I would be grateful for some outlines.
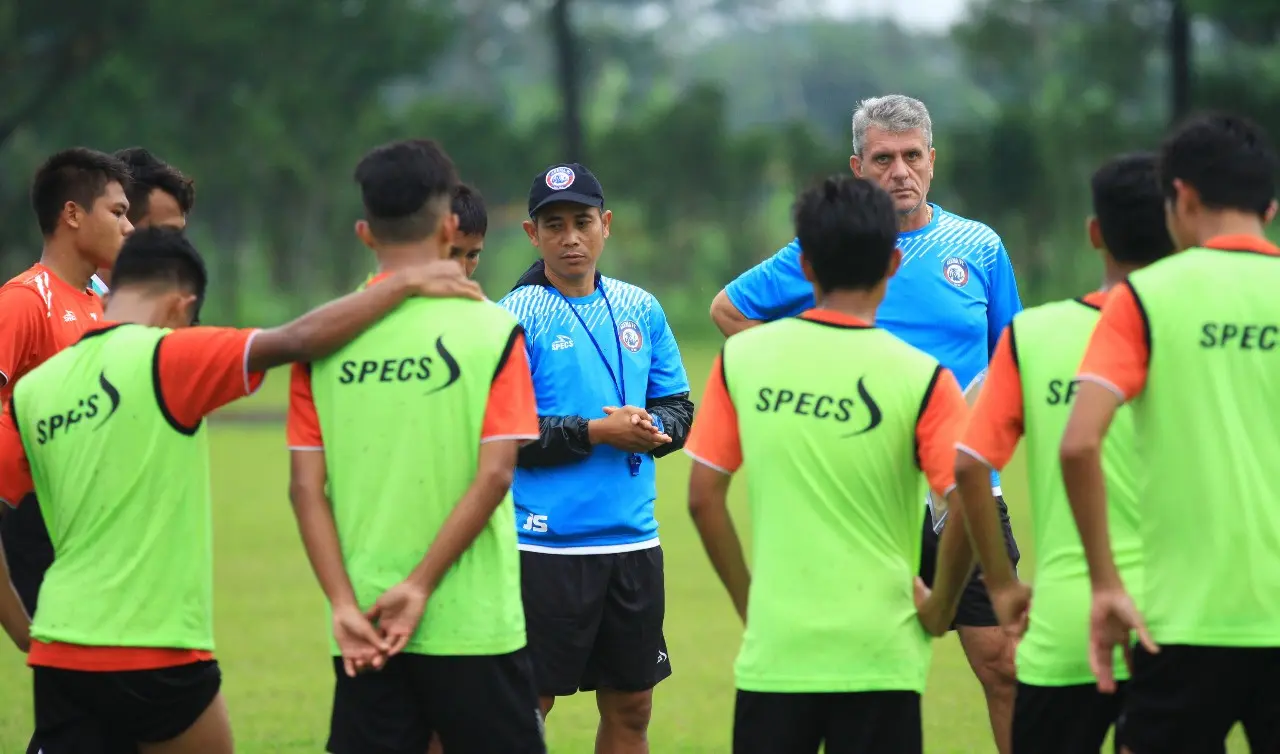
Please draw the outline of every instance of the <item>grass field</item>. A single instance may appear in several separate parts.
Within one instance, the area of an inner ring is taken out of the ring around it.
[[[212,439],[216,533],[217,642],[239,753],[323,752],[332,690],[331,667],[327,658],[328,625],[322,595],[308,568],[287,500],[287,458],[282,424],[227,421],[213,424]],[[658,687],[651,733],[654,754],[720,754],[729,752],[733,697],[732,663],[741,639],[741,627],[703,552],[684,506],[689,463],[681,453],[660,462],[658,514],[666,557],[668,604],[666,632],[675,675]],[[933,754],[970,754],[994,752],[982,695],[953,634],[937,643],[924,710],[926,752]],[[31,725],[29,674],[19,653],[0,640],[0,754],[24,752]],[[561,701],[547,722],[551,753],[582,754],[592,751],[596,713],[592,697],[580,695]],[[1017,459],[1002,480],[1026,563],[1032,555],[1024,504],[1026,497],[1021,461]],[[242,412],[281,411],[286,393],[287,373],[273,374],[263,392],[233,409]],[[712,351],[691,350],[685,354],[695,392],[701,389]],[[742,523],[743,479],[733,487],[734,504]],[[1238,754],[1249,751],[1236,735],[1229,751]]]

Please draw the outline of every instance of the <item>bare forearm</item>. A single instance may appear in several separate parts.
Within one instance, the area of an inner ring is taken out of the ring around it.
[[[309,362],[325,357],[349,342],[408,298],[411,289],[407,283],[396,275],[386,281],[351,294],[313,310],[285,325],[258,333],[252,343],[249,358],[249,371],[260,371],[292,362]]]
[[[1105,483],[1101,465],[1100,450],[1096,447],[1071,448],[1064,445],[1061,461],[1064,484],[1084,549],[1092,583],[1095,588],[1107,588],[1119,586],[1121,582],[1111,549],[1106,511]]]
[[[506,495],[511,483],[511,473],[479,474],[454,508],[430,545],[423,559],[410,575],[409,580],[432,593],[446,572],[474,542],[486,526]]]
[[[341,547],[329,501],[321,490],[296,491],[291,495],[300,533],[311,567],[331,606],[335,607],[356,606],[356,597],[342,558]]]
[[[724,336],[728,337],[762,323],[761,321],[746,318],[734,305],[728,297],[726,292],[722,290],[717,295],[713,301],[710,311],[711,319]]]
[[[953,606],[957,604],[969,579],[974,563],[973,549],[966,531],[968,524],[963,504],[958,504],[956,492],[952,491],[948,498],[948,519],[939,541],[932,590],[940,599],[945,598],[944,603]]]
[[[728,512],[721,501],[720,505],[697,506],[692,513],[694,522],[712,565],[729,594],[736,610],[742,619],[746,620],[748,597],[751,579],[738,535]]]
[[[29,641],[30,619],[11,581],[6,559],[2,544],[0,544],[0,624],[15,643],[25,652]]]
[[[1006,547],[997,503],[991,491],[990,468],[974,462],[957,470],[957,490],[960,503],[958,508],[963,511],[967,530],[989,586],[999,588],[1012,583],[1017,578]]]

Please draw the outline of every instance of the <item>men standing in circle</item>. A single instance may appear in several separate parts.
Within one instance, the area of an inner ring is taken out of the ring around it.
[[[1088,637],[1089,582],[1084,553],[1062,482],[1059,446],[1076,390],[1074,377],[1108,290],[1134,272],[1172,252],[1154,154],[1135,154],[1114,158],[1093,174],[1092,185],[1094,215],[1087,226],[1090,243],[1101,252],[1105,273],[1103,289],[1078,298],[1050,303],[1020,312],[1001,337],[976,406],[957,450],[956,475],[962,506],[983,565],[988,589],[1003,624],[1026,632],[1017,649],[1018,688],[1013,721],[1014,754],[1096,754],[1121,710],[1121,697],[1098,693],[1089,664]],[[1141,593],[1141,547],[1137,530],[1142,466],[1137,460],[1131,412],[1123,407],[1107,437],[1103,458],[1108,494],[1107,522],[1120,575],[1129,588]],[[1035,595],[1018,583],[1004,549],[995,500],[990,493],[989,474],[1006,466],[1021,439],[1025,439],[1035,560]]]
[[[30,199],[45,243],[39,262],[0,288],[0,398],[6,409],[14,386],[22,377],[103,321],[103,302],[91,287],[95,270],[111,267],[133,226],[127,216],[130,206],[126,191],[130,183],[129,167],[113,156],[85,148],[73,148],[51,155],[33,176]],[[17,509],[0,509],[0,557],[6,557],[15,587],[29,615],[35,614],[40,586],[54,554],[37,500],[31,500]],[[0,467],[0,476],[14,474],[13,470]]]
[[[533,178],[524,228],[541,255],[501,302],[524,325],[538,406],[540,438],[521,449],[513,488],[519,534],[524,603],[530,647],[543,711],[549,711],[556,697],[595,690],[601,716],[596,751],[617,754],[646,753],[653,687],[672,673],[663,632],[665,605],[663,559],[654,512],[656,460],[683,447],[693,415],[688,382],[675,339],[658,299],[638,287],[601,275],[597,267],[612,222],[599,181],[585,167],[575,163],[553,165]]]
[[[407,302],[358,338],[326,358],[293,367],[288,433],[291,456],[291,497],[306,551],[331,607],[334,640],[331,647],[336,683],[327,751],[337,754],[425,754],[434,731],[446,751],[481,754],[538,754],[545,752],[533,676],[527,652],[510,489],[519,445],[537,437],[537,415],[521,327],[509,313],[490,301],[441,300]],[[458,179],[450,158],[432,141],[394,142],[371,150],[355,168],[366,215],[355,227],[362,242],[374,251],[380,270],[365,286],[372,291],[406,267],[448,259],[458,221],[449,204]]]
[[[1128,646],[1132,629],[1139,635],[1124,701],[1120,743],[1132,754],[1222,751],[1229,729],[1242,722],[1251,752],[1280,751],[1280,583],[1280,476],[1275,471],[1280,425],[1280,249],[1265,239],[1264,226],[1275,212],[1275,181],[1280,161],[1261,128],[1229,114],[1196,117],[1179,127],[1160,147],[1159,171],[1170,235],[1181,252],[1130,275],[1109,294],[1078,371],[1079,386],[1061,444],[1062,477],[1079,528],[1092,584],[1090,659],[1102,692],[1115,692],[1114,649]],[[1141,591],[1123,579],[1108,529],[1109,491],[1104,483],[1104,438],[1109,440],[1119,408],[1130,402],[1140,465],[1146,470],[1140,512]]]
[[[899,94],[862,101],[852,116],[852,173],[876,182],[892,196],[899,221],[898,246],[904,255],[900,269],[890,282],[876,324],[939,360],[966,387],[985,369],[1000,334],[1021,307],[1010,259],[998,235],[984,224],[955,215],[927,201],[935,157],[929,113],[922,102]],[[729,335],[761,322],[794,316],[815,305],[812,288],[801,270],[801,246],[798,239],[730,283],[714,299],[710,315],[724,334]],[[1009,731],[1015,687],[1012,640],[999,627],[979,573],[972,575],[956,616],[956,631],[969,662],[984,689],[999,754],[1009,754]],[[924,549],[920,572],[927,582],[932,579],[938,538],[930,519],[923,523]],[[999,488],[999,477],[993,473],[992,484],[999,503],[1010,554],[1016,564],[1018,553]]]
[[[920,705],[931,658],[930,641],[920,624],[937,636],[946,632],[967,576],[970,559],[958,542],[966,537],[962,514],[944,530],[938,589],[929,595],[917,575],[925,508],[919,504],[919,476],[923,471],[937,495],[953,493],[954,446],[969,411],[954,376],[933,358],[874,325],[876,310],[903,255],[896,249],[897,225],[891,197],[869,180],[831,179],[801,195],[795,209],[796,231],[803,244],[801,263],[821,302],[805,313],[729,337],[714,364],[686,451],[695,461],[689,484],[689,507],[709,556],[746,628],[735,669],[737,693],[733,754],[816,754],[823,745],[827,754],[917,754],[923,750]],[[750,573],[725,501],[731,476],[741,468],[749,473],[748,499],[753,529]]]
[[[38,609],[30,629],[36,730],[28,752],[135,751],[139,745],[156,754],[230,754],[233,747],[227,713],[220,694],[221,674],[213,655],[212,505],[206,416],[216,409],[256,390],[268,368],[327,355],[414,294],[483,296],[452,262],[405,271],[393,282],[331,303],[282,326],[266,330],[194,327],[208,286],[204,262],[180,230],[149,227],[130,236],[116,262],[105,322],[18,381],[9,408],[16,427],[0,434],[0,462],[30,472],[0,477],[0,500],[18,504],[34,488],[56,553],[42,586]],[[0,607],[7,615],[12,605],[0,598]]]

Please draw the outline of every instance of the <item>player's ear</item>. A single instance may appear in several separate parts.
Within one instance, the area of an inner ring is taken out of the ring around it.
[[[855,177],[862,178],[861,166],[861,160],[859,156],[855,155],[851,155],[849,162],[850,168]]]
[[[612,214],[611,210],[601,210],[601,219],[603,230],[603,237],[607,239],[610,235]]]
[[[816,284],[816,276],[807,255],[802,250],[801,252],[800,259],[803,275],[808,282]]]
[[[1280,203],[1273,199],[1270,203],[1264,217],[1263,221],[1264,225],[1270,224],[1276,216],[1278,209],[1280,209]]]
[[[442,247],[449,248],[452,244],[460,222],[458,215],[452,212],[448,212],[443,218],[437,233],[437,240]]]
[[[901,249],[895,247],[890,258],[886,274],[886,279],[894,276],[901,266],[902,258],[902,253]]]
[[[522,226],[534,247],[538,247],[539,245],[537,235],[536,221],[532,219],[523,221]]]
[[[1092,216],[1087,219],[1086,226],[1086,231],[1092,248],[1099,250],[1105,249],[1105,245],[1102,237],[1100,224],[1096,216]]]
[[[373,250],[376,244],[376,240],[367,221],[362,219],[355,222],[354,229],[355,233],[362,243]]]
[[[76,202],[69,201],[64,204],[62,213],[62,217],[69,227],[75,229],[79,229],[85,213],[84,209],[79,206]]]

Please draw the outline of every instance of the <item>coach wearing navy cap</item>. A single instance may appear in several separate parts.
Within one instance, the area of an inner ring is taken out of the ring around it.
[[[638,287],[601,275],[596,268],[612,223],[600,183],[584,165],[573,163],[552,165],[533,178],[524,228],[541,256],[501,302],[523,325],[539,408],[540,439],[522,448],[512,490],[516,506],[528,640],[543,710],[549,711],[556,697],[595,690],[601,715],[597,751],[644,751],[654,686],[672,673],[662,629],[665,611],[663,560],[654,513],[656,459],[682,448],[695,411],[676,341],[658,299]]]

